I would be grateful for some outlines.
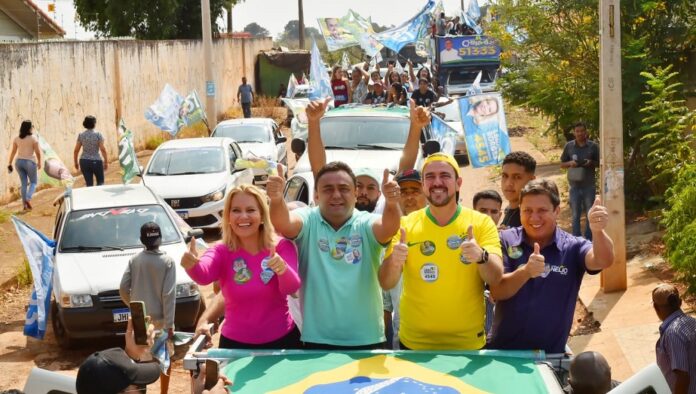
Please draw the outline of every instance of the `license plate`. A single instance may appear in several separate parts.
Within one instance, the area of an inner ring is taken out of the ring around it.
[[[116,323],[127,322],[130,316],[130,312],[128,308],[123,308],[121,309],[116,309],[112,311],[113,315],[113,319],[114,323]]]
[[[187,211],[176,211],[177,214],[183,219],[188,219],[189,217],[189,212]]]

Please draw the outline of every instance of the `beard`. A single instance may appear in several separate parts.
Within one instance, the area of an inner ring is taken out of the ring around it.
[[[426,197],[430,205],[437,207],[440,207],[445,206],[451,201],[454,196],[452,195],[448,195],[443,201],[439,202],[437,202],[428,195]]]
[[[356,201],[355,208],[359,210],[360,211],[364,211],[372,213],[374,210],[377,204],[377,200],[372,201],[368,200],[369,201],[365,202]]]

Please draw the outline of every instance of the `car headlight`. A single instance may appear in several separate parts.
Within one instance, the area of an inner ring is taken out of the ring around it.
[[[222,187],[222,188],[218,190],[201,197],[201,200],[205,203],[215,201],[219,201],[223,199],[225,195],[225,187]]]
[[[178,284],[176,287],[176,297],[178,298],[195,296],[199,294],[199,290],[197,285],[193,282],[188,282],[190,283]]]
[[[92,307],[93,305],[92,299],[91,295],[87,294],[71,295],[64,294],[61,299],[61,306],[65,308],[79,308]]]

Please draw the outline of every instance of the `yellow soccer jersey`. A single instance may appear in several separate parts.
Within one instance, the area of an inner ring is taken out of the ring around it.
[[[403,291],[400,306],[400,341],[409,348],[416,350],[445,349],[460,350],[480,349],[486,344],[484,328],[485,308],[483,295],[484,285],[479,275],[477,262],[462,262],[460,247],[461,242],[466,239],[469,225],[473,226],[474,237],[479,245],[491,254],[502,256],[497,228],[490,217],[473,210],[459,206],[452,220],[446,226],[439,226],[431,215],[427,207],[402,218],[401,224],[406,232],[406,238],[409,249],[403,273]],[[401,239],[398,232],[387,251],[386,256],[390,255],[392,248]]]

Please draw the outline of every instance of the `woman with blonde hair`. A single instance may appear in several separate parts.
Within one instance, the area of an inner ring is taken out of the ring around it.
[[[300,347],[300,332],[291,317],[286,298],[300,289],[300,281],[297,271],[297,250],[292,242],[283,238],[277,239],[271,222],[267,197],[260,189],[252,185],[242,185],[233,189],[226,197],[223,216],[222,242],[210,248],[199,258],[195,245],[195,239],[191,240],[188,251],[183,255],[181,263],[191,278],[204,286],[218,280],[225,303],[225,322],[222,327],[219,348],[266,349],[288,349]]]

